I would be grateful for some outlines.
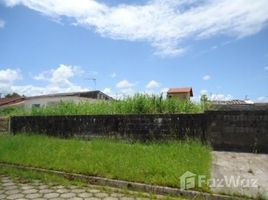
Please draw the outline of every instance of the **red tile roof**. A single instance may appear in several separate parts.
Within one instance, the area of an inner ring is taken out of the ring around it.
[[[0,98],[0,106],[9,105],[16,103],[18,103],[24,100],[24,97],[13,97],[9,98]]]
[[[171,88],[166,92],[169,94],[184,93],[190,93],[190,96],[193,96],[193,92],[191,87],[186,87],[182,88]]]

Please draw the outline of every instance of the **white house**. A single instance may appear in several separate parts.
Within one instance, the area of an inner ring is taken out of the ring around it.
[[[7,98],[0,99],[0,107],[15,106],[20,106],[32,108],[33,107],[39,107],[56,104],[62,101],[71,101],[75,103],[81,102],[84,101],[99,101],[101,100],[106,101],[113,100],[113,98],[100,91],[96,90],[98,91],[77,92],[67,93],[63,93],[44,95],[27,97],[23,97]]]
[[[189,98],[193,96],[193,91],[191,87],[186,87],[182,88],[170,88],[167,92],[167,98],[175,98],[181,100],[188,101],[191,99]]]

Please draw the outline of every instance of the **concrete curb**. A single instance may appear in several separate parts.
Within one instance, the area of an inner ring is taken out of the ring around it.
[[[217,194],[213,194],[202,192],[187,190],[183,190],[181,189],[168,187],[151,185],[140,183],[118,180],[86,175],[74,173],[70,173],[61,171],[39,168],[7,163],[0,162],[1,167],[13,168],[25,170],[29,170],[51,174],[64,177],[68,179],[77,179],[83,182],[96,185],[107,186],[123,189],[128,189],[132,190],[137,191],[152,193],[163,195],[179,196],[191,199],[217,200],[239,200],[243,198],[237,197]]]

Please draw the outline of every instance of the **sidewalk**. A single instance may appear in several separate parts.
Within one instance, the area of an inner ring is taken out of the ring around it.
[[[214,151],[213,155],[212,178],[221,179],[227,178],[227,180],[230,180],[232,176],[236,179],[233,180],[245,180],[243,184],[246,187],[242,187],[240,184],[237,188],[233,183],[232,187],[227,187],[226,184],[222,187],[213,188],[213,191],[219,193],[244,195],[253,197],[257,197],[259,195],[268,199],[268,154],[239,153],[231,152],[220,152]],[[247,181],[252,181],[256,180],[256,187],[247,187]]]
[[[70,186],[54,185],[55,186],[48,185],[36,180],[36,181],[24,183],[13,179],[7,176],[0,175],[0,199],[15,200],[28,200],[32,199],[37,200],[68,200],[101,200],[139,200],[152,199],[152,195],[145,193],[141,193],[130,191],[117,190],[112,188],[99,186],[87,185],[87,187]],[[174,199],[159,195],[154,196],[155,199]]]

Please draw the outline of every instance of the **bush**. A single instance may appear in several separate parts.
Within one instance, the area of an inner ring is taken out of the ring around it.
[[[59,104],[37,108],[19,108],[11,107],[0,109],[0,115],[39,115],[77,115],[110,114],[159,114],[163,113],[167,114],[178,113],[196,113],[203,112],[204,107],[200,104],[194,103],[190,101],[180,101],[173,98],[169,99],[165,99],[161,96],[153,95],[149,95],[137,94],[132,97],[129,97],[123,100],[107,101],[100,101],[94,102],[84,101],[77,104],[73,102],[60,102]]]

